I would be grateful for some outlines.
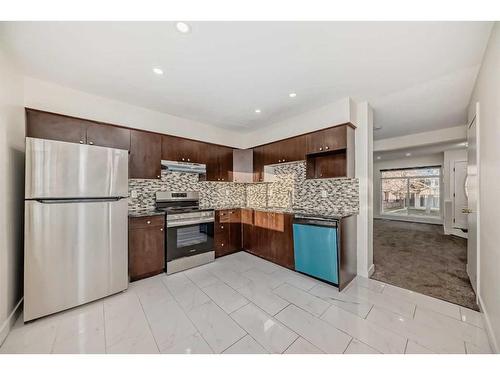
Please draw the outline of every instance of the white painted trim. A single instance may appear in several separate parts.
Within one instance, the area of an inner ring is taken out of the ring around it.
[[[431,131],[390,138],[375,140],[373,146],[373,151],[375,152],[395,150],[436,144],[455,141],[464,141],[467,137],[467,125],[460,125],[457,126]]]
[[[7,318],[2,324],[0,328],[0,346],[2,345],[9,333],[12,327],[15,323],[17,319],[17,318],[21,312],[21,306],[23,301],[23,297],[17,304],[11,313]]]
[[[375,265],[372,263],[370,267],[368,269],[368,277],[370,277],[374,274],[375,270]]]
[[[494,353],[500,354],[500,348],[499,344],[496,340],[489,316],[488,312],[486,310],[483,302],[480,296],[478,294],[478,304],[482,313],[484,314],[485,326],[490,346]]]

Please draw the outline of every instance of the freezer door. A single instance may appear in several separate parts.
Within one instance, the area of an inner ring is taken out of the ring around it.
[[[128,287],[128,232],[127,199],[113,201],[61,202],[45,203],[30,201],[25,201],[25,223],[24,304],[24,321],[30,320],[76,306],[123,290]]]
[[[81,198],[104,197],[122,197],[128,195],[128,151],[96,146],[33,138],[26,139],[25,199],[40,198]]]

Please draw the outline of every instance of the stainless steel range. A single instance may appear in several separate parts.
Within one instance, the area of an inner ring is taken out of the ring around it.
[[[165,191],[167,192],[156,192],[156,209],[161,210],[166,212],[166,229],[165,233],[166,239],[166,273],[170,274],[211,262],[213,261],[215,256],[214,247],[214,219],[215,215],[213,209],[201,209],[199,206],[199,192],[179,192]]]

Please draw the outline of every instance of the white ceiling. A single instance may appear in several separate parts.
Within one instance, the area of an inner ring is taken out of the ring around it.
[[[173,22],[18,22],[2,24],[5,39],[26,75],[58,83],[73,88],[156,110],[234,130],[248,131],[266,127],[273,123],[348,96],[371,102],[375,112],[375,125],[384,127],[374,133],[376,139],[391,137],[464,124],[466,120],[466,109],[492,25],[488,22],[191,22],[191,33],[181,34],[176,31]],[[164,76],[153,74],[152,67],[162,67]],[[289,99],[289,92],[297,92],[297,97]],[[259,115],[253,111],[257,108],[263,110]]]
[[[409,157],[429,156],[430,155],[445,152],[443,151],[465,149],[467,148],[467,143],[464,141],[448,141],[446,142],[441,142],[430,145],[423,146],[419,146],[408,148],[388,151],[376,152],[373,153],[373,158],[374,162],[380,162],[392,160],[402,160]]]

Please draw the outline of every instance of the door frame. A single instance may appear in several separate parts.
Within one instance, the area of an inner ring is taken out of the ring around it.
[[[480,238],[481,228],[480,193],[481,179],[480,181],[481,173],[480,150],[480,104],[478,101],[475,105],[475,110],[473,115],[467,126],[467,130],[470,128],[474,121],[476,126],[476,159],[477,175],[476,208],[477,215],[476,222],[476,294],[476,302],[480,307],[480,294],[481,290],[480,275],[480,264],[481,256],[480,245],[481,241]],[[468,269],[468,262],[467,264],[467,271]]]

